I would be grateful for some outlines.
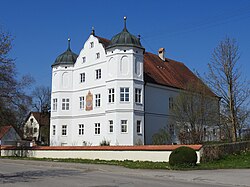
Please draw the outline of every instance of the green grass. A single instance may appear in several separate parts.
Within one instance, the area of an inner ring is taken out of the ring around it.
[[[229,155],[219,160],[211,162],[197,164],[199,165],[193,167],[177,168],[179,167],[171,168],[167,162],[161,162],[139,161],[135,161],[127,160],[121,161],[113,160],[109,161],[96,159],[97,160],[83,159],[60,159],[42,158],[38,158],[16,157],[1,157],[4,158],[16,159],[33,160],[47,161],[56,162],[69,162],[74,163],[95,164],[103,164],[121,166],[128,168],[135,169],[165,169],[186,170],[194,170],[215,169],[249,169],[250,167],[250,151],[246,152],[242,152],[241,154],[237,155]]]
[[[205,163],[197,164],[199,165],[195,168],[198,169],[249,169],[250,167],[250,151],[246,152],[242,152],[241,154],[237,155],[235,154],[226,156],[223,158],[219,160]]]

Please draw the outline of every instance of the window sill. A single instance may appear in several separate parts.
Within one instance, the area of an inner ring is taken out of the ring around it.
[[[138,102],[135,102],[136,106],[137,105],[143,106],[143,104]]]

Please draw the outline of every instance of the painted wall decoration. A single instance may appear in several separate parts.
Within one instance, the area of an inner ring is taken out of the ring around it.
[[[90,111],[93,110],[93,93],[92,95],[90,91],[89,91],[86,97],[86,111]]]

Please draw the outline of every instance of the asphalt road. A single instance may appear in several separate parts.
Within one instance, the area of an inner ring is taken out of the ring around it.
[[[7,159],[0,159],[0,187],[47,187],[119,187],[164,187],[195,187],[200,186],[205,187],[250,186],[250,170],[220,170],[186,171],[151,170],[137,170],[114,166],[67,163],[36,161],[13,160]]]

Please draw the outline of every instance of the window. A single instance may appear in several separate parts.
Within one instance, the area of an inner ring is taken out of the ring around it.
[[[93,48],[94,46],[94,42],[90,42],[90,48]]]
[[[108,89],[108,102],[110,103],[114,103],[114,99],[115,95],[114,92],[114,88],[110,88],[112,89]]]
[[[141,121],[139,120],[137,120],[137,134],[141,134],[142,133],[141,126]]]
[[[81,83],[85,82],[85,73],[80,73],[80,83]]]
[[[80,105],[80,109],[83,110],[84,108],[84,97],[82,96],[83,97],[79,97]]]
[[[141,98],[141,89],[136,88],[135,91],[135,102],[138,103],[142,103]]]
[[[53,111],[57,111],[57,98],[54,98],[53,101]]]
[[[120,88],[120,101],[125,102],[129,101],[129,88]]]
[[[84,124],[79,124],[79,135],[84,135]]]
[[[96,58],[99,59],[100,57],[100,53],[98,53],[100,52],[96,53]]]
[[[56,126],[54,124],[52,127],[52,135],[54,136],[56,133]]]
[[[95,134],[100,134],[100,123],[95,123]]]
[[[121,132],[123,133],[127,133],[127,120],[121,120]]]
[[[173,109],[174,106],[173,97],[169,97],[169,109]]]
[[[101,95],[100,94],[96,94],[95,97],[95,107],[100,107],[101,101]]]
[[[109,132],[112,133],[113,133],[113,120],[109,120]]]
[[[34,128],[34,133],[37,133],[37,128]]]
[[[85,63],[86,61],[86,57],[82,57],[82,62]]]
[[[101,69],[97,69],[96,72],[96,79],[101,79]]]
[[[67,135],[67,125],[62,125],[62,135],[65,136]]]
[[[69,98],[65,98],[63,99],[62,100],[62,110],[69,110]]]

